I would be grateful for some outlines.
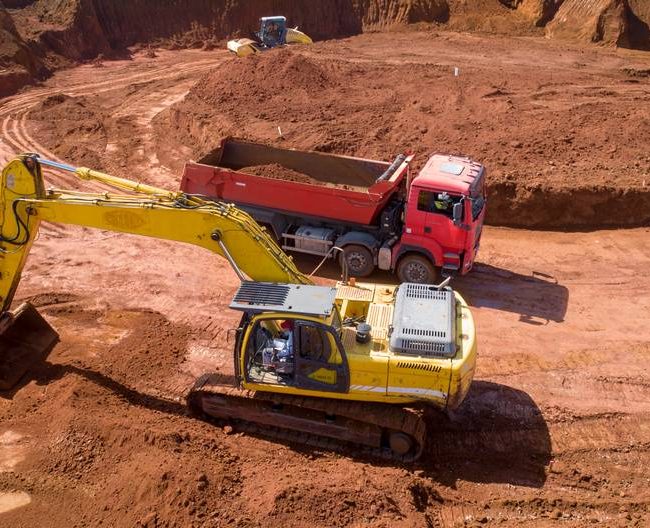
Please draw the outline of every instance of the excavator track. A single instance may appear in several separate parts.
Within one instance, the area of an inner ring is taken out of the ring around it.
[[[313,447],[338,451],[348,449],[352,446],[371,457],[408,463],[415,461],[422,455],[426,433],[426,429],[420,410],[384,404],[307,397],[247,390],[217,382],[212,375],[207,374],[200,377],[187,395],[187,403],[191,411],[195,414],[231,423],[239,430],[288,442],[293,442]]]

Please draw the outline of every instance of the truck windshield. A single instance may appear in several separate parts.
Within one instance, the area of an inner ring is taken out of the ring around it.
[[[486,201],[485,194],[485,171],[483,170],[475,184],[472,188],[471,193],[472,216],[473,220],[476,220],[482,211]]]
[[[477,198],[471,199],[472,211],[472,215],[473,221],[477,219],[483,209],[485,203],[485,199],[482,195]]]

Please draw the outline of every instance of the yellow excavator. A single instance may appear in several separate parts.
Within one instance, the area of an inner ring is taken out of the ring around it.
[[[230,204],[208,200],[195,195],[166,190],[84,168],[77,168],[25,153],[3,168],[0,189],[0,390],[15,386],[31,362],[44,359],[57,341],[57,334],[29,303],[10,311],[16,287],[41,221],[72,224],[183,242],[199,246],[225,257],[242,281],[229,307],[242,313],[236,335],[234,351],[234,382],[210,373],[201,376],[186,394],[190,410],[202,416],[226,421],[245,431],[252,430],[278,439],[329,448],[351,443],[375,455],[409,461],[420,457],[427,437],[421,409],[426,403],[442,410],[458,408],[470,388],[477,356],[475,330],[471,313],[462,297],[447,286],[405,283],[392,286],[341,281],[335,286],[315,286],[249,215]],[[44,189],[43,167],[72,172],[82,179],[97,181],[115,188],[117,192],[93,193]]]

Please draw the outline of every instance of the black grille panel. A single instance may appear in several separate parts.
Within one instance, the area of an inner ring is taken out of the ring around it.
[[[433,286],[424,284],[407,283],[406,288],[406,297],[414,299],[426,299],[445,300],[447,293],[445,290],[440,290]]]
[[[441,371],[442,367],[438,365],[425,364],[421,363],[414,363],[401,361],[397,363],[397,368],[402,368],[416,370],[420,370],[437,373]]]
[[[289,293],[289,288],[287,285],[275,284],[269,284],[253,282],[244,282],[241,286],[234,298],[235,303],[247,304],[253,306],[283,306]]]

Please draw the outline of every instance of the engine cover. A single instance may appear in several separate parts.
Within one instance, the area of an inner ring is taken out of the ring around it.
[[[402,283],[397,292],[390,339],[390,346],[393,351],[409,355],[431,357],[453,357],[456,353],[455,333],[456,313],[456,305],[454,293],[449,289],[439,289],[432,285],[409,283]]]

